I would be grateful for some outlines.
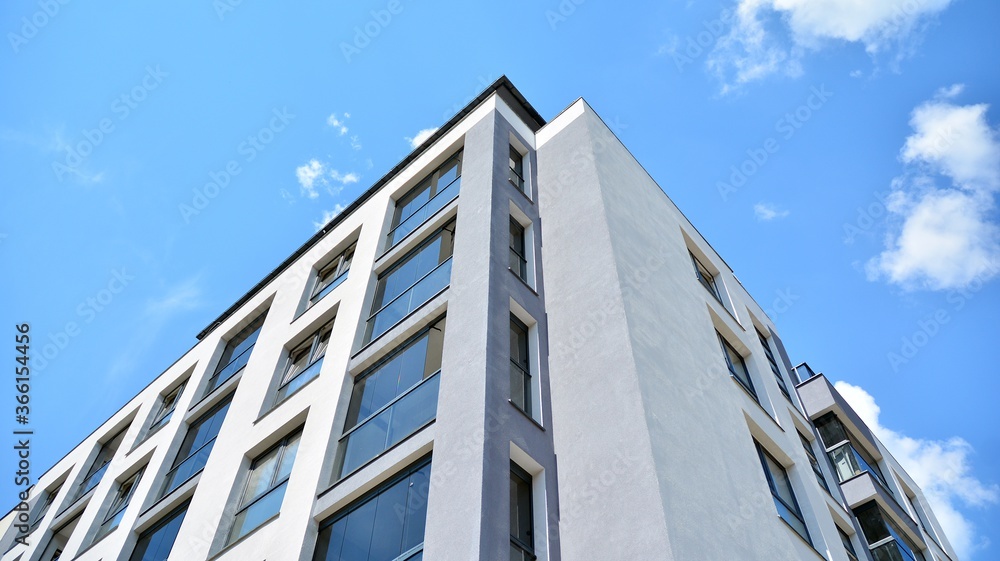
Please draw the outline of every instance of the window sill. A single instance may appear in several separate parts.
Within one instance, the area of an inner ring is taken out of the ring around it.
[[[805,538],[793,527],[783,518],[779,515],[776,515],[779,520],[798,538],[804,543],[808,546],[811,551],[816,554],[819,559],[827,560],[815,547],[810,541]]]
[[[524,285],[529,290],[536,296],[538,296],[538,292],[531,285],[516,272],[508,266],[508,271]]]
[[[106,538],[114,533],[118,529],[117,525],[116,527],[108,532],[102,536],[96,539],[87,546],[77,553],[71,560],[74,561],[82,556],[97,545]]]
[[[512,407],[529,420],[541,430],[544,431],[546,430],[544,426],[536,419],[530,415],[523,409],[517,405],[513,403],[511,399],[506,400],[509,402]]]
[[[155,501],[146,509],[140,513],[139,517],[141,518],[152,512],[160,505],[169,503],[172,496],[184,494],[183,490],[196,487],[204,468],[193,474],[178,485],[172,490]],[[194,484],[189,485],[193,480]]]
[[[730,374],[730,379],[740,387],[753,402],[774,424],[777,428],[783,432],[785,432],[784,428],[780,425],[773,415],[760,403],[759,398],[747,388],[734,376]]]
[[[526,191],[526,190],[519,187],[508,177],[508,184],[531,204],[534,205],[534,201],[530,195]],[[528,182],[522,179],[524,182],[526,187],[528,187]]]
[[[85,504],[94,493],[100,482],[91,489],[82,495],[73,500],[70,504],[57,513],[53,519],[53,524],[61,519],[67,517],[65,515],[74,509],[78,505]]]
[[[393,240],[390,245],[386,247],[384,251],[375,258],[374,270],[378,270],[380,264],[390,253],[394,253],[394,249],[401,246],[404,242],[413,237],[419,232],[423,232],[428,224],[436,221],[437,218],[449,212],[453,205],[460,195],[460,192],[453,198],[443,205],[440,209],[429,216],[411,231],[398,240]]]
[[[305,382],[297,389],[272,405],[268,409],[258,416],[258,418],[251,423],[256,426],[259,423],[273,412],[280,408],[284,404],[300,393],[305,388],[309,386],[314,381],[319,378],[319,373],[309,380]]]
[[[221,549],[208,557],[207,561],[213,561],[227,553],[245,541],[261,529],[268,525],[280,516],[280,511],[262,522],[256,527],[236,540],[226,545]]]
[[[223,400],[229,395],[233,395],[228,391],[238,385],[246,368],[246,366],[230,378],[207,394],[200,398],[197,402],[190,406],[185,416],[186,421],[209,410]]]
[[[417,307],[388,328],[382,333],[364,345],[351,355],[351,360],[353,360],[367,350],[391,333],[400,325],[417,314],[450,288],[450,280],[449,284],[433,295]]]
[[[125,455],[126,458],[148,441],[161,430],[165,427],[170,424],[170,421],[166,422],[150,429],[149,429],[143,437],[137,441]]]

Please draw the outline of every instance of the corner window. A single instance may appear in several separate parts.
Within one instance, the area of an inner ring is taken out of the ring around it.
[[[759,401],[751,379],[749,371],[742,355],[731,346],[721,334],[717,333],[719,340],[728,369],[732,377],[738,381],[751,395],[755,400]]]
[[[786,471],[783,466],[758,444],[754,442],[777,510],[780,517],[807,542],[811,542],[804,520],[794,495],[792,487]]]
[[[415,187],[397,200],[390,230],[388,234],[387,247],[391,247],[415,230],[429,218],[435,214],[458,196],[461,182],[462,152],[460,151],[423,180]]]
[[[351,263],[353,259],[355,247],[353,243],[351,246],[334,258],[325,266],[318,271],[310,296],[310,305],[316,303],[338,286],[347,278]]]
[[[171,551],[184,518],[188,504],[185,504],[171,512],[161,521],[140,535],[131,555],[128,561],[163,561],[167,560]]]
[[[763,349],[771,370],[775,377],[779,388],[786,398],[791,399],[790,393],[769,344],[768,338],[763,335],[758,329],[757,332],[758,337]]]
[[[689,252],[692,260],[698,281],[713,295],[713,297],[721,303],[722,299],[715,277],[707,268],[694,254]]]
[[[321,328],[308,339],[289,353],[288,361],[279,386],[275,400],[276,404],[296,391],[319,374],[332,331],[333,322],[332,321]]]
[[[528,264],[527,260],[525,228],[512,217],[510,217],[509,226],[509,268],[520,278],[527,283],[528,281]]]
[[[534,551],[533,520],[532,506],[533,502],[532,491],[532,480],[531,475],[511,461],[510,472],[510,561],[534,561],[535,557]]]
[[[238,373],[245,367],[249,359],[267,312],[265,311],[258,316],[228,341],[226,347],[214,373],[209,379],[204,395],[208,394]]]
[[[279,512],[301,436],[300,430],[280,442],[253,461],[245,488],[239,502],[238,510],[229,536],[228,544],[236,541],[261,525]]]
[[[522,193],[526,193],[526,183],[524,179],[524,166],[523,157],[519,151],[512,145],[509,148],[509,172],[508,177],[510,182]]]
[[[863,447],[855,445],[841,421],[832,413],[828,413],[814,422],[826,449],[827,453],[840,483],[867,471],[891,494],[877,461]]]
[[[321,523],[313,561],[418,561],[423,559],[423,545],[430,480],[431,464],[429,458],[409,468],[402,473],[336,513],[329,519]]]
[[[854,509],[854,511],[871,552],[872,558],[877,560],[924,561],[919,549],[914,543],[904,536],[902,531],[882,509],[873,501]]]
[[[230,396],[191,424],[179,449],[172,467],[166,476],[163,489],[160,495],[162,497],[167,495],[187,480],[203,469],[207,462],[217,436],[226,416],[232,397]]]
[[[108,440],[107,442],[103,443],[95,459],[82,482],[80,484],[76,494],[76,498],[81,497],[98,485],[122,442],[126,431],[128,427],[126,426]]]
[[[531,392],[532,386],[528,341],[528,327],[511,313],[510,320],[510,367],[511,401],[528,415],[532,414],[531,408],[532,398]]]
[[[140,469],[137,473],[129,477],[120,483],[110,506],[98,530],[94,539],[95,542],[103,537],[118,527],[133,494],[142,476],[144,469]]]
[[[182,382],[178,387],[164,395],[157,413],[153,420],[149,430],[151,432],[157,430],[168,423],[172,415],[175,410],[177,401],[182,393],[187,382]]]

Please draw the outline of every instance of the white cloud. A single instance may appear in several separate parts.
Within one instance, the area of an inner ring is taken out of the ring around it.
[[[337,203],[333,209],[325,211],[320,221],[314,221],[313,225],[316,231],[320,230],[335,217],[341,213],[346,207],[344,204]]]
[[[343,113],[343,121],[337,117],[335,113],[329,116],[327,120],[328,125],[329,125],[338,131],[340,136],[346,135],[349,129],[345,124],[344,121],[350,117],[350,113]]]
[[[316,183],[325,184],[324,176],[326,168],[325,164],[315,159],[311,159],[307,164],[297,167],[295,173],[303,192],[308,198],[313,199],[318,198],[318,193],[316,190]]]
[[[881,425],[879,419],[880,409],[873,397],[860,387],[843,382],[836,382],[835,387],[922,490],[950,542],[960,558],[967,559],[976,551],[985,548],[989,543],[988,537],[979,534],[970,520],[960,511],[959,507],[983,507],[1000,503],[1000,486],[982,482],[972,474],[971,457],[974,453],[972,446],[961,437],[952,437],[946,440],[929,440],[910,437]]]
[[[753,210],[758,221],[770,221],[775,219],[787,217],[791,212],[787,210],[781,210],[771,203],[760,202],[754,205]]]
[[[723,82],[723,94],[749,82],[779,72],[795,76],[801,72],[800,61],[807,51],[821,49],[833,42],[861,44],[873,56],[897,46],[901,56],[908,50],[908,44],[918,39],[921,24],[929,17],[945,9],[952,0],[739,0],[736,9],[736,18],[729,32],[718,41],[708,60],[708,66]]]
[[[410,145],[414,149],[421,145],[425,141],[433,134],[439,129],[435,127],[420,130],[413,138],[405,137],[405,139]]]
[[[341,185],[345,186],[349,184],[357,183],[360,179],[359,175],[353,172],[350,172],[345,174],[341,174],[336,170],[331,170],[329,176],[335,181],[339,182]]]
[[[1000,188],[1000,135],[989,126],[986,117],[988,106],[984,104],[960,106],[948,101],[962,92],[962,84],[938,90],[933,100],[923,103],[913,111],[910,122],[914,132],[905,141],[900,157],[907,166],[905,173],[896,179],[887,206],[890,217],[899,223],[887,238],[885,250],[865,264],[869,279],[884,278],[906,288],[951,289],[990,279],[1000,272],[1000,226],[990,219],[996,208],[995,194]],[[946,180],[947,186],[937,186],[937,179]]]
[[[350,138],[350,143],[351,147],[355,150],[361,150],[362,146],[358,135],[352,135]]]

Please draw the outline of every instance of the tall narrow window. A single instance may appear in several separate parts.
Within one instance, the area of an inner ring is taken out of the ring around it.
[[[720,302],[722,302],[721,295],[717,285],[716,278],[694,254],[690,253],[698,281]]]
[[[229,537],[229,543],[236,541],[261,525],[279,512],[301,436],[300,430],[280,442],[253,461],[245,488],[243,492]]]
[[[178,452],[172,467],[167,474],[161,496],[165,496],[203,469],[209,457],[215,441],[227,413],[231,400],[231,395],[191,424]]]
[[[210,393],[244,368],[248,361],[266,315],[266,310],[229,340],[214,374],[210,377],[205,391],[205,395]]]
[[[528,341],[528,327],[512,314],[510,318],[510,359],[511,365],[510,369],[511,401],[530,416],[532,399],[531,392],[532,385]]]
[[[717,333],[726,363],[730,374],[752,395],[754,399],[759,401],[755,390],[747,367],[742,355],[731,346],[722,335]]]
[[[755,442],[760,460],[779,516],[807,542],[811,542],[803,517],[796,500],[786,470],[774,458]]]
[[[62,553],[79,523],[82,512],[55,530],[39,559],[41,561],[57,561],[62,555]]]
[[[140,469],[138,472],[120,483],[108,511],[105,516],[98,530],[94,539],[95,542],[118,527],[138,483],[144,470]]]
[[[525,187],[523,163],[523,156],[511,145],[509,148],[509,181],[518,188],[519,191],[525,192]]]
[[[859,561],[857,553],[849,536],[838,527],[837,530],[845,550],[850,561]]]
[[[321,523],[313,561],[418,561],[423,559],[423,545],[430,480],[431,465],[429,459],[420,462],[333,515],[330,519]]]
[[[334,258],[325,266],[319,270],[310,297],[310,304],[317,302],[342,283],[347,277],[353,257],[355,246],[352,244],[349,248]]]
[[[54,502],[62,486],[58,486],[50,491],[46,492],[45,498],[40,503],[33,515],[30,523],[30,527],[32,530],[38,526],[49,510]]]
[[[791,399],[789,391],[769,344],[768,338],[766,337],[758,330],[757,333],[758,336],[771,370],[774,375],[780,390],[782,391],[786,398]]]
[[[97,455],[86,476],[80,484],[76,494],[76,498],[83,496],[98,485],[122,442],[127,428],[127,425],[102,445]]]
[[[178,387],[164,395],[157,413],[150,427],[150,432],[157,430],[169,422],[176,407],[177,402],[187,382],[183,382]]]
[[[510,482],[510,561],[531,561],[535,560],[534,549],[533,521],[532,508],[532,480],[531,475],[511,461]]]
[[[458,196],[461,182],[462,152],[459,152],[423,180],[414,188],[397,200],[391,228],[388,234],[388,248],[392,246],[417,228]]]
[[[131,555],[128,561],[163,561],[167,560],[185,516],[188,504],[186,503],[170,513],[161,521],[140,535]]]
[[[808,458],[812,469],[818,481],[823,488],[829,492],[830,490],[818,460],[813,450],[811,442],[804,436],[800,433],[798,433],[800,440]]]
[[[445,319],[441,319],[406,342],[384,359],[356,377],[338,453],[338,478],[346,475],[418,430],[435,418],[442,355]]]
[[[509,226],[509,266],[511,270],[527,283],[528,280],[528,271],[526,253],[525,228],[512,217],[510,217]]]
[[[332,321],[321,328],[303,343],[290,352],[287,364],[278,389],[275,401],[281,401],[296,391],[319,374],[332,331],[333,322]]]
[[[856,446],[842,423],[833,413],[828,413],[815,421],[816,426],[838,478],[841,483],[867,471],[891,494],[880,468],[874,458],[862,446]]]
[[[385,332],[410,313],[448,286],[451,278],[451,259],[454,247],[454,231],[455,223],[453,220],[441,228],[420,245],[402,258],[388,270],[380,275],[376,286],[371,315],[367,324],[365,343],[369,342]]]

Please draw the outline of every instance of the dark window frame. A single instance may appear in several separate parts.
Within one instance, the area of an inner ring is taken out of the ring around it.
[[[742,354],[734,348],[722,334],[716,331],[721,346],[724,359],[730,376],[738,382],[753,398],[759,405],[760,399],[753,384],[751,373]],[[732,357],[730,352],[739,360],[739,364],[742,368],[742,372],[745,373],[746,381],[741,377],[737,371],[737,365],[733,363]]]
[[[529,560],[536,560],[535,550],[536,542],[534,533],[535,525],[534,500],[533,477],[525,470],[512,460],[510,461],[510,474],[511,484],[513,485],[516,479],[527,487],[528,516],[527,533],[530,543],[527,543],[514,533],[514,528],[510,528],[510,538],[511,548],[518,551],[523,560],[526,555]],[[513,516],[514,509],[520,505],[511,504],[509,507]]]
[[[325,266],[318,268],[309,297],[309,306],[316,304],[343,282],[347,278],[356,248],[356,242],[354,242],[329,261]]]
[[[780,390],[790,402],[792,400],[791,395],[775,357],[769,343],[769,337],[765,336],[760,330],[755,328],[757,334],[771,370],[775,377]]]
[[[390,249],[414,232],[425,222],[448,204],[452,199],[446,201],[437,209],[409,231],[399,238],[395,236],[396,232],[401,225],[430,205],[440,195],[458,181],[460,187],[464,164],[464,149],[460,148],[456,153],[445,159],[443,163],[422,178],[415,186],[393,201],[394,206],[389,230],[386,235],[387,242],[386,250]],[[417,195],[426,191],[431,191],[427,200],[404,217],[402,213],[403,208]],[[457,160],[456,177],[446,185],[439,185],[440,179],[440,172],[451,164],[455,160]],[[456,198],[459,193],[455,193]]]
[[[121,518],[115,519],[127,509],[144,474],[146,466],[144,466],[117,484],[114,498],[109,506],[108,510],[98,528],[98,530],[93,540],[95,543],[118,528],[121,522]],[[125,489],[125,484],[130,484],[126,492],[123,497],[122,491]]]
[[[233,523],[230,528],[226,544],[231,544],[241,539],[263,525],[263,522],[255,526],[242,529],[241,535],[233,535],[237,528],[236,522],[239,516],[263,500],[283,486],[287,487],[301,441],[303,429],[299,428],[286,436],[253,459],[242,487],[237,505],[237,509],[233,516]],[[255,469],[259,467],[258,463],[275,450],[279,451],[274,461],[275,467],[268,485],[267,489],[245,503],[247,498],[246,494]],[[292,465],[289,469],[287,474],[281,475],[280,470],[289,446],[294,440],[295,444],[291,461]],[[278,505],[278,511],[266,520],[279,514],[284,497]]]
[[[524,194],[527,195],[527,183],[524,177],[524,162],[526,155],[522,154],[515,148],[513,144],[509,144],[508,181]]]
[[[509,244],[510,259],[509,268],[522,280],[527,284],[529,275],[527,255],[527,240],[526,236],[527,228],[524,226],[512,216],[510,216],[509,233]],[[521,243],[515,244],[515,232],[516,232]],[[513,267],[516,262],[517,268]]]
[[[335,317],[324,324],[304,341],[288,352],[285,364],[274,399],[275,404],[279,403],[297,392],[300,388],[313,379],[318,377],[321,366],[332,339],[332,330],[337,317]],[[297,357],[301,356],[305,352],[306,360],[302,368],[292,374],[292,370],[295,366]],[[289,391],[285,390],[294,382],[297,386]],[[322,354],[316,355],[322,344]],[[300,379],[308,374],[308,378]]]
[[[225,348],[213,373],[207,381],[203,396],[207,396],[223,385],[242,371],[246,367],[261,331],[269,309],[265,309],[258,314],[245,326],[226,341]],[[231,356],[237,348],[252,337],[254,341],[236,356]],[[237,364],[240,360],[243,364],[225,376],[225,378],[221,378],[222,373],[232,365]],[[229,360],[225,359],[229,353]]]
[[[139,534],[138,538],[128,559],[130,561],[141,561],[141,557],[137,559],[134,558],[137,550],[142,540],[154,534],[174,521],[179,515],[181,519],[180,525],[186,516],[186,512],[191,503],[189,499],[169,512],[148,529]],[[176,539],[176,534],[174,540],[171,544],[171,551]]]
[[[692,260],[697,279],[701,285],[709,291],[718,302],[723,303],[721,292],[717,283],[716,275],[711,272],[692,251],[689,250],[689,254]]]
[[[516,370],[521,374],[520,379],[523,389],[523,404],[516,403],[513,383],[516,376],[513,369],[511,373],[511,402],[530,417],[532,416],[533,380],[531,369],[531,337],[530,328],[513,313],[510,313],[510,329],[513,340],[515,328],[523,332],[524,344],[523,366],[516,361],[513,347],[509,349],[511,368]]]
[[[780,502],[788,511],[802,525],[802,533],[778,512],[779,517],[789,525],[793,530],[811,545],[812,541],[794,490],[791,485],[791,481],[786,468],[755,440],[754,441],[765,477],[774,500]],[[767,458],[783,472],[785,481],[789,484],[787,490],[791,497],[792,502],[790,506],[777,489],[777,484],[769,466]]]
[[[183,464],[198,454],[207,447],[214,447],[215,442],[228,414],[228,408],[231,404],[235,391],[221,400],[207,411],[189,424],[173,462],[164,477],[163,486],[159,494],[160,500],[182,486],[186,482],[204,470],[204,465],[190,474],[182,480],[174,481],[171,486],[171,475]],[[200,445],[197,449],[193,449],[181,460],[180,453],[184,445],[194,428],[199,428],[204,423],[215,417],[224,407],[226,412],[223,416],[218,430],[212,437]]]
[[[159,403],[159,408],[150,425],[149,435],[166,425],[172,417],[176,410],[177,404],[186,386],[188,380],[184,380],[178,386],[161,396]],[[171,399],[168,406],[167,398]]]

